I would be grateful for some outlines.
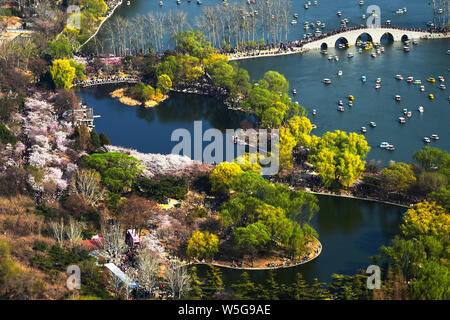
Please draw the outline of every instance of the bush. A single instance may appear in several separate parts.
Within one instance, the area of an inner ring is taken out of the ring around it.
[[[1,121],[0,124],[0,141],[4,144],[10,143],[10,144],[14,145],[17,141],[17,139]]]
[[[147,178],[139,178],[135,185],[134,190],[139,194],[144,197],[154,199],[160,202],[168,198],[173,198],[179,200],[184,199],[188,191],[188,186],[186,180],[182,178],[178,179],[173,177],[169,177],[158,182],[157,181],[153,181]]]

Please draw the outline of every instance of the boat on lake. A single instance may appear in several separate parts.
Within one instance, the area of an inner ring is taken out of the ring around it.
[[[424,110],[423,106],[419,106],[418,109],[419,112],[422,113],[424,112]]]
[[[383,142],[378,146],[381,148],[387,148],[390,144],[387,142]]]
[[[396,95],[395,98],[396,101],[399,102],[401,101],[401,96],[400,95]]]
[[[331,79],[327,78],[324,78],[323,81],[324,84],[331,84]]]
[[[399,75],[397,75],[394,77],[398,80],[403,80],[403,76],[398,74]]]
[[[414,77],[410,76],[409,76],[406,81],[409,83],[412,83],[414,81]]]
[[[375,126],[376,128],[376,123],[374,122],[370,122],[369,125],[374,128]]]
[[[424,137],[423,140],[425,143],[430,143],[431,141],[429,137]]]
[[[440,139],[438,135],[436,134],[432,134],[431,137],[433,140],[439,140]]]
[[[399,122],[399,123],[404,124],[405,124],[406,121],[404,117],[400,117],[398,118]]]
[[[361,129],[360,129],[362,133],[366,133],[367,132],[367,128],[365,127],[361,127]]]

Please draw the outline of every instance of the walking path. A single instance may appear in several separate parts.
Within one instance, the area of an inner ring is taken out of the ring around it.
[[[253,263],[253,267],[250,266],[246,267],[233,265],[233,262],[217,261],[213,262],[199,261],[189,262],[184,265],[211,265],[225,268],[241,270],[249,270],[253,271],[258,270],[272,270],[288,268],[295,267],[309,262],[317,258],[321,254],[322,250],[322,245],[319,240],[315,237],[315,241],[309,246],[310,250],[309,254],[303,256],[298,260],[294,261],[290,260],[283,260],[279,258],[262,259],[256,260]],[[271,263],[274,266],[266,266]]]
[[[408,205],[401,204],[393,202],[385,201],[374,198],[368,197],[360,197],[354,196],[350,194],[336,194],[328,192],[315,192],[308,188],[305,188],[304,192],[319,195],[333,196],[336,197],[347,198],[360,200],[376,202],[391,205],[407,208],[411,208],[412,204]]]
[[[78,50],[79,50],[93,38],[97,35],[102,26],[114,13],[117,8],[122,5],[123,1],[124,0],[120,0],[108,15],[108,16],[105,17],[97,28],[94,34],[89,37],[83,44],[81,44]]]

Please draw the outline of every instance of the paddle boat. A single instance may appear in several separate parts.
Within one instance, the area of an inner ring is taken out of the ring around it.
[[[446,88],[447,87],[443,84],[440,84],[439,88],[442,90],[445,90]]]
[[[435,78],[431,77],[427,79],[427,82],[434,83],[436,82]]]
[[[338,106],[337,110],[341,112],[344,112],[344,107],[342,106]]]
[[[340,16],[338,17],[342,16],[342,12],[340,11],[338,11],[337,14],[337,16]]]
[[[414,81],[414,77],[410,76],[409,76],[406,81],[409,83],[412,83]]]
[[[424,112],[424,110],[423,106],[419,106],[418,109],[419,112],[422,113]]]
[[[338,103],[339,106],[343,106],[343,101],[341,100],[339,100]]]
[[[412,112],[410,111],[407,112],[407,117],[410,118],[412,117]]]
[[[396,101],[399,102],[401,101],[401,96],[400,95],[396,95],[395,98]]]
[[[394,151],[395,149],[394,145],[388,145],[386,148],[386,150],[390,151]]]
[[[361,127],[361,129],[360,129],[362,133],[366,133],[367,132],[367,128],[365,127]]]
[[[335,57],[335,61],[339,61],[339,57],[336,55]]]
[[[399,117],[398,119],[400,124],[405,124],[406,121],[404,117]]]
[[[376,123],[374,122],[370,122],[369,125],[374,128],[375,126],[376,128]]]
[[[337,75],[340,76],[344,75],[343,74],[342,70],[339,70]]]
[[[445,82],[445,81],[444,77],[440,75],[441,76],[438,76],[439,81],[441,82]]]
[[[353,106],[353,101],[348,101],[348,106],[351,107]]]
[[[375,87],[375,89],[380,89],[381,88],[381,84],[379,83],[377,83]]]
[[[354,56],[354,54],[352,53],[348,53],[347,57],[349,58],[353,58]]]
[[[432,134],[431,137],[433,140],[439,140],[440,139],[438,135],[436,134]]]
[[[417,79],[415,80],[414,80],[413,84],[416,85],[421,85],[422,84],[421,80]]]
[[[366,82],[367,80],[366,76],[362,76],[361,78],[362,82]]]
[[[434,100],[434,95],[433,94],[429,94],[429,96],[428,96],[430,100]]]
[[[331,79],[327,78],[324,78],[323,81],[324,84],[331,84]]]
[[[159,4],[161,6],[163,6],[163,1],[160,1]]]
[[[312,112],[313,115],[316,115],[317,113],[316,109],[313,109]]]
[[[295,95],[297,93],[295,88],[294,90],[293,88],[292,93]]]
[[[387,148],[390,144],[387,142],[383,142],[378,146],[381,148]]]
[[[425,91],[425,86],[421,85],[423,86],[420,86],[420,91],[423,92]]]
[[[424,137],[423,140],[425,143],[430,143],[431,141],[429,137]]]
[[[398,74],[398,75],[395,76],[395,79],[399,80],[403,80],[403,76]]]
[[[410,47],[406,46],[403,48],[404,52],[410,52]]]
[[[353,95],[349,95],[348,98],[349,100],[354,101],[354,99],[355,99]]]

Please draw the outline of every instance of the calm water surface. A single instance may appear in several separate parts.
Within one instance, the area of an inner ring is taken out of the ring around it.
[[[371,202],[322,196],[318,196],[320,209],[312,221],[312,225],[318,232],[323,248],[321,255],[313,261],[297,267],[282,269],[275,271],[275,276],[279,282],[288,284],[294,282],[296,275],[299,271],[307,281],[311,281],[315,278],[322,282],[330,282],[332,273],[349,274],[354,274],[360,269],[366,269],[371,263],[370,257],[379,254],[380,246],[389,244],[390,239],[398,232],[402,215],[405,209],[393,206]],[[237,281],[242,271],[225,268],[222,268],[224,283],[229,285]],[[250,271],[251,279],[258,283],[263,282],[267,277],[267,271]],[[197,266],[199,272],[204,272],[209,267],[203,266]]]
[[[362,125],[368,127],[367,139],[372,148],[368,158],[382,161],[386,163],[390,160],[410,162],[412,154],[423,146],[422,137],[437,133],[442,138],[431,145],[450,151],[450,104],[447,90],[441,90],[425,81],[428,77],[442,75],[448,79],[449,57],[445,53],[450,47],[449,40],[421,41],[407,54],[403,52],[401,43],[386,44],[386,52],[374,59],[366,52],[358,54],[353,47],[345,51],[329,49],[329,54],[340,56],[340,62],[329,61],[317,52],[279,57],[244,60],[238,63],[248,70],[252,79],[257,80],[268,70],[275,70],[285,75],[297,94],[293,99],[299,101],[309,111],[316,108],[317,116],[309,116],[318,127],[313,133],[320,135],[327,131],[334,130],[358,131]],[[222,103],[207,97],[172,93],[170,99],[153,109],[125,106],[107,95],[116,87],[104,86],[80,90],[79,95],[101,118],[95,121],[97,131],[106,133],[114,144],[152,153],[169,153],[176,142],[169,142],[172,131],[178,128],[185,128],[192,132],[194,120],[202,120],[203,130],[210,128],[236,128],[257,120],[242,113],[226,110]],[[321,281],[330,281],[332,273],[354,274],[359,269],[365,269],[371,262],[369,257],[379,253],[379,246],[388,244],[398,230],[404,208],[363,201],[319,196],[320,211],[311,222],[319,233],[323,248],[322,254],[315,260],[302,266],[276,271],[276,278],[283,283],[293,282],[298,271],[309,281],[316,277]],[[320,20],[328,24],[325,30],[338,29],[341,19],[348,18],[351,26],[363,23],[361,17],[370,1],[360,8],[358,1],[338,0],[322,0],[317,7],[312,6],[308,11],[303,8],[304,1],[293,1],[294,11],[300,14],[298,26],[290,30],[289,39],[300,39],[303,33],[303,22]],[[381,0],[376,2],[382,9],[382,22],[390,18],[393,25],[408,27],[425,27],[426,22],[432,19],[430,4],[426,1],[391,1]],[[194,1],[177,6],[175,1],[164,1],[164,6],[160,8],[159,1],[131,0],[131,6],[124,5],[117,11],[118,15],[129,17],[154,11],[183,10],[187,11],[190,25],[195,28],[194,19],[201,9]],[[421,79],[427,91],[421,94],[418,87],[394,79],[396,73]],[[355,96],[354,107],[345,106],[345,113],[337,113],[337,100],[344,99],[349,93]],[[223,269],[224,283],[229,285],[237,280],[241,272],[237,270]],[[402,127],[397,121],[404,107],[413,112],[413,117]],[[383,140],[395,144],[396,150],[390,153],[377,147]],[[267,275],[263,270],[249,273],[255,282],[263,281]],[[379,91],[374,90],[376,77],[382,77],[382,86]],[[395,9],[408,7],[407,15],[395,15]],[[320,81],[326,77],[332,78],[333,84],[325,87]],[[396,103],[393,98],[397,93],[403,97],[401,103]],[[425,108],[424,114],[420,115],[416,109],[420,104]],[[204,4],[216,4],[222,1],[203,0]],[[369,121],[377,122],[377,128],[368,128]],[[426,96],[432,92],[436,98],[432,103]],[[363,74],[367,76],[368,82],[363,84],[360,79]],[[354,59],[346,58],[348,52],[354,52]],[[344,12],[340,19],[336,15],[337,10]],[[336,75],[340,69],[344,72],[342,78]],[[199,271],[204,272],[206,268],[199,266]]]

